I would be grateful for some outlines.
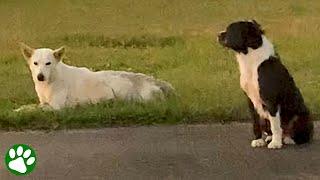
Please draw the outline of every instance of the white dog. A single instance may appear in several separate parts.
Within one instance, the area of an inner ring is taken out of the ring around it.
[[[22,53],[28,64],[31,71],[37,94],[40,102],[40,106],[44,106],[48,105],[55,110],[68,106],[68,107],[84,103],[96,103],[102,100],[108,100],[118,98],[126,100],[138,100],[145,101],[153,99],[156,97],[162,98],[173,90],[172,86],[168,83],[158,80],[144,74],[120,71],[105,71],[93,72],[86,68],[82,67],[80,68],[67,65],[62,62],[62,59],[65,51],[64,47],[54,50],[46,48],[34,49],[22,43],[21,44]]]

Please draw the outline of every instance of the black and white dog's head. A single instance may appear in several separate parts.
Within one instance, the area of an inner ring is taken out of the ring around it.
[[[260,26],[255,20],[250,20],[252,21],[241,21],[235,22],[229,25],[225,31],[221,32],[218,36],[218,40],[221,45],[225,47],[230,48],[239,53],[242,53],[247,54],[248,52],[248,48],[256,49],[262,46],[263,41],[262,40],[262,36],[264,33]]]

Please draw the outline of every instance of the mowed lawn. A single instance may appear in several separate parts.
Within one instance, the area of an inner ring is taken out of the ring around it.
[[[190,123],[240,121],[245,121],[249,119],[246,99],[239,85],[239,73],[234,54],[219,46],[215,35],[233,21],[254,18],[263,26],[269,39],[273,42],[284,63],[288,68],[302,92],[306,102],[316,119],[320,114],[320,2],[316,0],[290,0],[286,1],[272,0],[267,1],[253,0],[242,1],[238,0],[174,0],[88,0],[84,1],[68,0],[50,0],[46,1],[32,0],[21,1],[15,0],[1,0],[0,5],[0,127],[6,129],[22,129],[26,128],[37,129],[70,128],[155,124],[162,123]],[[67,109],[57,112],[44,112],[40,111],[21,113],[16,113],[12,110],[23,105],[38,103],[30,73],[17,44],[20,40],[34,47],[44,47],[57,48],[65,44],[67,48],[65,63],[77,66],[85,66],[95,70],[111,69],[145,73],[170,82],[176,89],[178,96],[165,102],[151,102],[146,104],[119,102],[110,102]]]

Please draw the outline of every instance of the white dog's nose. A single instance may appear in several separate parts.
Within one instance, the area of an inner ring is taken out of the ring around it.
[[[37,75],[37,79],[40,81],[44,81],[45,79],[44,75],[41,73]]]

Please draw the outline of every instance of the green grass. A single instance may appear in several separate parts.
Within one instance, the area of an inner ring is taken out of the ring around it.
[[[216,34],[232,21],[255,18],[265,28],[267,35],[273,42],[284,63],[294,77],[305,98],[306,103],[316,118],[320,115],[320,23],[320,2],[315,0],[262,1],[256,0],[241,1],[237,0],[223,1],[196,0],[174,1],[150,0],[126,0],[112,1],[94,0],[82,1],[70,0],[62,1],[50,0],[46,1],[30,0],[23,1],[13,0],[2,0],[0,4],[0,111],[0,127],[7,129],[46,129],[158,124],[187,123],[241,121],[248,120],[248,111],[245,97],[239,87],[239,74],[233,53],[222,48],[216,42]],[[44,112],[14,113],[12,110],[26,104],[38,103],[29,71],[17,45],[20,40],[34,47],[44,47],[57,48],[66,44],[67,52],[65,63],[78,66],[87,66],[94,70],[110,69],[115,70],[125,70],[145,73],[170,82],[176,89],[178,97],[170,99],[166,102],[151,102],[147,104],[118,102],[90,105],[62,110],[61,112]]]

